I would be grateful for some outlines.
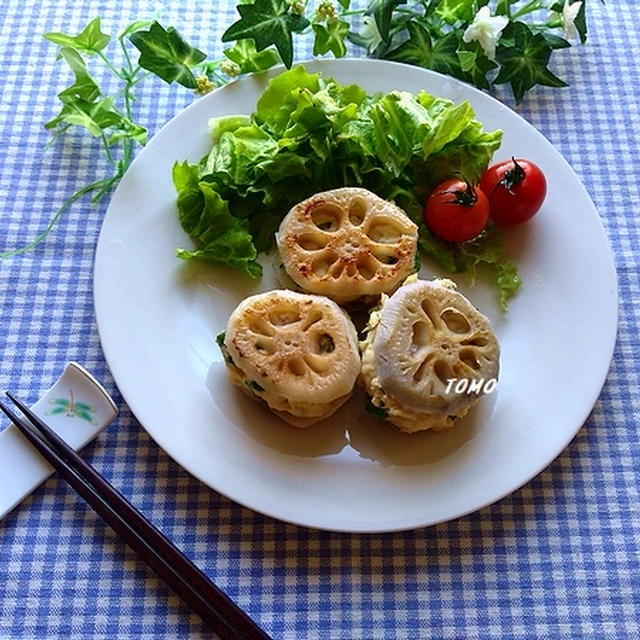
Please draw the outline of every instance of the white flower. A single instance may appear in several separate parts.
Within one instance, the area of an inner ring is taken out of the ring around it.
[[[370,16],[363,16],[363,28],[361,34],[366,41],[370,53],[374,51],[383,41],[380,33],[374,18]]]
[[[579,35],[577,28],[575,26],[575,21],[579,11],[583,3],[582,1],[571,3],[571,0],[565,0],[562,12],[561,19],[564,35],[567,40],[578,39]]]
[[[468,43],[474,40],[478,41],[487,56],[490,60],[494,60],[496,46],[503,30],[507,25],[509,21],[507,17],[503,16],[491,16],[488,6],[483,6],[476,14],[473,21],[465,31],[463,35],[464,42]]]

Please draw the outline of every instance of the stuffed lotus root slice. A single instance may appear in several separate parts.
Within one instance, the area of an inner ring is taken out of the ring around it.
[[[288,275],[304,290],[328,296],[342,303],[363,297],[393,291],[414,269],[417,246],[417,227],[399,207],[364,189],[347,187],[317,194],[293,207],[281,224],[276,238],[283,265]]]
[[[229,320],[225,339],[225,343],[234,363],[244,374],[267,392],[298,402],[322,403],[332,401],[352,391],[360,366],[356,332],[350,319],[333,301],[317,296],[277,290],[249,297],[234,311]]]
[[[440,284],[420,281],[399,288],[383,308],[373,343],[379,384],[400,403],[415,411],[453,414],[475,403],[481,394],[457,393],[447,389],[451,379],[486,380],[497,378],[499,365],[499,346],[487,319],[474,308],[464,296]]]

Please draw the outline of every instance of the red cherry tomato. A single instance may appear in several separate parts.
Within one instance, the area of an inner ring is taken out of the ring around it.
[[[464,242],[473,238],[485,228],[489,218],[489,204],[487,198],[483,192],[463,179],[451,179],[442,183],[433,190],[426,203],[424,210],[424,219],[429,229],[438,237],[449,242]]]
[[[538,212],[544,201],[547,190],[546,178],[540,168],[528,160],[513,158],[493,165],[484,172],[480,182],[480,188],[489,199],[491,219],[500,224],[511,225],[523,223],[531,218]]]

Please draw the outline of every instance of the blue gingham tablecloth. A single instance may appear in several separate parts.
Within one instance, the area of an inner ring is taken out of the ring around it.
[[[554,55],[554,69],[571,83],[567,89],[535,89],[517,109],[563,153],[585,185],[601,215],[612,246],[619,280],[620,306],[619,333],[610,373],[594,410],[571,444],[547,469],[515,493],[478,512],[441,525],[401,533],[354,535],[317,531],[283,523],[242,508],[196,481],[157,447],[124,405],[103,357],[93,314],[92,271],[97,237],[107,203],[76,202],[42,244],[28,254],[0,261],[0,385],[33,402],[49,387],[69,360],[77,360],[98,377],[119,405],[120,415],[84,452],[85,456],[275,638],[373,639],[378,638],[574,638],[615,639],[640,637],[640,474],[639,375],[640,294],[638,188],[640,161],[640,11],[637,0],[588,1],[589,42]],[[55,474],[0,522],[0,638],[207,638],[199,621]],[[104,31],[115,33],[133,19],[158,16],[213,56],[221,52],[220,34],[236,17],[234,2],[141,2],[5,0],[0,11],[2,93],[0,97],[0,251],[18,246],[38,233],[69,194],[108,171],[100,147],[84,133],[73,133],[44,151],[49,136],[42,125],[58,111],[55,96],[69,77],[55,59],[55,48],[41,37],[46,31],[78,32],[92,17],[101,16]],[[140,88],[137,118],[153,132],[195,98],[187,90],[164,87],[152,80]]]

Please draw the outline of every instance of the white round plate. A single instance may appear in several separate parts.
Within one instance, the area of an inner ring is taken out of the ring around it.
[[[208,486],[247,507],[285,521],[315,528],[354,532],[382,532],[427,526],[472,512],[516,490],[548,465],[568,444],[589,415],[604,382],[612,358],[617,322],[617,285],[609,246],[596,210],[576,175],[552,145],[524,119],[491,97],[451,78],[402,64],[368,60],[331,60],[306,63],[308,71],[321,71],[342,83],[356,82],[367,90],[422,90],[458,101],[468,99],[486,130],[503,129],[503,143],[494,160],[523,155],[541,166],[548,179],[548,196],[543,208],[530,223],[508,232],[509,249],[525,281],[506,314],[499,311],[493,285],[482,280],[469,290],[464,277],[457,278],[461,289],[491,319],[501,345],[501,377],[498,385],[454,430],[403,435],[364,411],[364,397],[360,392],[330,420],[302,431],[284,424],[229,384],[215,339],[238,302],[248,294],[276,286],[269,267],[259,282],[222,268],[183,262],[175,257],[174,248],[190,245],[178,222],[171,168],[176,160],[198,161],[210,148],[207,124],[209,117],[252,112],[266,82],[277,71],[236,81],[198,100],[166,124],[137,157],[116,190],[100,233],[95,266],[95,310],[105,356],[124,399],[149,434],[175,461]],[[434,270],[425,263],[421,274],[430,278]]]

